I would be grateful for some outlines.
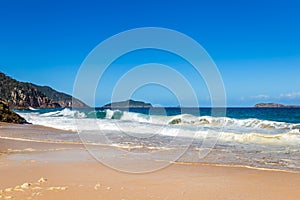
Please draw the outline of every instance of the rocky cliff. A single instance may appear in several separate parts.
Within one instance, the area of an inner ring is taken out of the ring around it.
[[[29,107],[38,108],[47,108],[74,107],[87,107],[87,105],[77,99],[73,98],[73,106],[72,103],[72,96],[68,95],[64,93],[58,92],[51,88],[47,86],[40,86],[30,83],[20,82],[7,76],[3,73],[0,72],[0,97],[5,101],[7,101],[11,109],[28,109]]]
[[[19,124],[26,123],[26,120],[14,112],[9,109],[9,104],[1,99],[0,100],[0,122],[15,123]]]

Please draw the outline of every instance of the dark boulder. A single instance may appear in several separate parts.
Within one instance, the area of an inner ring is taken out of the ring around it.
[[[27,123],[25,119],[20,116],[16,113],[10,110],[9,107],[8,103],[0,99],[0,122],[14,123],[19,124]]]

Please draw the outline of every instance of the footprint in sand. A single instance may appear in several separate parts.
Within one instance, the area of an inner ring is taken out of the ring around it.
[[[3,190],[5,191],[3,192],[9,192],[13,191],[13,188],[7,188]]]
[[[95,190],[98,190],[101,186],[100,182],[99,184],[98,182],[94,187]]]
[[[112,190],[112,188],[110,187],[106,187],[107,190]]]
[[[47,179],[42,177],[42,179],[41,177],[38,181],[38,183],[43,183],[47,182]]]
[[[67,187],[51,187],[47,188],[47,190],[52,190],[50,191],[57,190],[67,190]]]
[[[20,187],[23,189],[27,189],[33,184],[29,183],[23,183]]]

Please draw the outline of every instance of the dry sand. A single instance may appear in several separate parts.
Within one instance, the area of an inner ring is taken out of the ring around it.
[[[231,167],[209,166],[198,164],[173,164],[166,168],[152,173],[140,174],[127,174],[113,170],[103,165],[92,158],[85,150],[82,145],[76,144],[59,144],[21,141],[6,139],[0,139],[0,173],[0,195],[2,199],[101,199],[105,200],[114,199],[125,199],[212,199],[268,199],[272,200],[281,199],[299,199],[300,193],[300,173],[296,173],[258,170],[238,167]],[[4,130],[9,130],[9,127]]]

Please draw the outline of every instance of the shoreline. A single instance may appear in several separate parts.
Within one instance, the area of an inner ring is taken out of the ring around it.
[[[253,199],[297,199],[300,194],[300,173],[280,170],[272,170],[254,169],[243,166],[228,166],[215,164],[201,163],[187,163],[175,162],[164,168],[150,173],[132,174],[121,172],[110,168],[97,161],[88,153],[83,144],[74,144],[39,142],[0,138],[0,199],[40,199],[44,200],[53,199],[121,199],[125,200],[136,199],[200,199],[244,199],[248,200]],[[35,127],[35,125],[30,125],[29,130]],[[43,127],[39,126],[38,131],[42,131]],[[10,125],[7,125],[5,132],[9,129]],[[22,131],[28,131],[23,128]],[[0,131],[4,131],[1,127]]]
[[[78,142],[72,141],[65,141],[43,140],[31,139],[19,137],[15,137],[3,136],[0,135],[0,155],[8,153],[12,154],[13,153],[22,153],[23,149],[25,153],[44,151],[48,151],[55,150],[55,148],[60,147],[61,150],[68,149],[74,149],[78,148],[79,149],[86,150],[86,146],[90,146],[114,148],[121,148],[114,145],[100,144],[95,144],[91,143],[87,144],[82,143],[82,142],[78,136]],[[300,171],[292,170],[281,169],[258,167],[248,165],[228,164],[215,163],[199,162],[192,162],[186,161],[188,162],[176,161],[169,161],[161,160],[165,162],[170,162],[170,164],[181,165],[188,165],[205,166],[222,167],[243,168],[256,170],[267,171],[281,172],[292,173],[300,173]],[[45,126],[40,125],[26,124],[12,124],[8,123],[0,122],[0,133],[2,131],[1,127],[5,127],[5,131],[13,129],[16,132],[15,128],[19,129],[21,126],[22,130],[17,130],[17,132],[26,132],[34,130],[38,133],[45,131],[50,131],[54,133],[61,133],[61,132],[73,135],[77,135],[77,133],[70,131],[63,130]],[[6,146],[1,145],[1,144],[1,140],[11,141],[11,147],[15,146],[21,146],[27,143],[27,148],[13,150],[12,148],[8,151],[2,148]],[[45,149],[43,145],[51,147],[50,149]],[[38,147],[36,149],[32,148],[32,146]],[[14,144],[18,141],[18,145]],[[123,148],[127,150],[129,149]]]
[[[33,153],[38,152],[57,151],[70,150],[75,149],[82,150],[86,150],[85,146],[81,143],[77,143],[53,141],[41,141],[31,140],[19,138],[8,138],[0,137],[0,141],[3,140],[8,140],[12,142],[13,143],[17,141],[20,142],[27,142],[31,145],[34,143],[40,143],[48,145],[59,145],[63,146],[61,148],[39,149],[30,148],[26,148],[22,150],[18,149],[11,149],[7,151],[1,152],[1,147],[0,150],[0,156],[3,155],[8,155],[16,153]],[[266,168],[249,166],[250,165],[246,165],[224,164],[213,163],[197,162],[190,162],[174,161],[170,161],[170,165],[174,164],[175,165],[183,165],[204,166],[220,167],[237,168],[242,168],[256,170],[262,171],[283,172],[287,173],[300,174],[300,171],[287,170],[279,169]]]

